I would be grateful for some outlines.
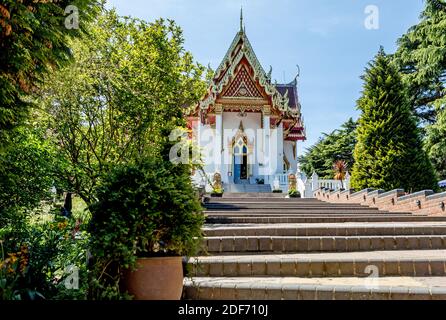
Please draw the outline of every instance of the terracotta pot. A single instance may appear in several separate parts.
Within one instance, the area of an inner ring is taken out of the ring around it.
[[[164,257],[160,258],[141,258],[137,260],[137,266],[135,271],[129,271],[124,273],[124,289],[134,296],[134,300],[180,300],[183,288],[183,274],[182,257]]]

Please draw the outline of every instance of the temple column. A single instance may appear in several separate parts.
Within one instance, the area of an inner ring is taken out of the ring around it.
[[[192,129],[192,135],[193,147],[192,151],[193,163],[195,164],[200,163],[201,157],[200,151],[202,132],[203,130],[201,121],[199,116],[198,119],[193,122]]]
[[[263,151],[264,155],[263,156],[263,167],[265,178],[265,183],[269,183],[269,177],[271,173],[271,165],[270,142],[271,131],[270,126],[270,117],[271,113],[270,106],[268,105],[263,107]]]
[[[281,121],[279,125],[277,127],[277,164],[276,173],[279,174],[283,174],[284,160],[283,161],[284,155],[284,148],[283,129],[283,122]]]
[[[222,144],[223,140],[223,109],[222,105],[217,104],[215,107],[216,120],[215,139],[215,155],[214,153],[215,171],[221,173],[222,173],[222,166],[223,160],[222,162],[223,146]]]

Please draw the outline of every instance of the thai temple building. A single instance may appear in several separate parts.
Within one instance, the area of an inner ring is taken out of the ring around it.
[[[245,32],[242,13],[239,30],[211,81],[208,91],[199,104],[190,109],[187,117],[189,129],[194,133],[191,137],[201,150],[206,175],[211,179],[216,173],[220,174],[225,191],[234,192],[257,190],[246,186],[263,186],[263,190],[277,189],[279,185],[286,190],[288,174],[297,172],[298,162],[297,143],[306,139],[305,131],[297,87],[297,77],[291,83],[281,84],[271,82],[272,68],[267,73],[258,60]]]

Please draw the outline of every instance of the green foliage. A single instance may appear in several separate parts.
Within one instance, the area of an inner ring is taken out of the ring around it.
[[[358,108],[362,111],[357,130],[357,142],[354,153],[355,164],[353,168],[351,184],[353,189],[376,188],[391,190],[397,188],[402,188],[408,191],[416,191],[424,189],[436,189],[436,181],[432,165],[423,149],[419,130],[408,99],[406,89],[396,68],[381,48],[374,61],[370,62],[363,79],[364,87],[362,96],[358,101]]]
[[[89,28],[89,36],[80,41],[73,41],[71,45],[76,63],[64,68],[47,79],[46,93],[41,103],[49,115],[48,124],[58,141],[60,153],[69,164],[62,174],[73,192],[77,193],[88,205],[95,201],[94,190],[104,175],[115,165],[133,163],[138,159],[162,154],[161,146],[166,143],[172,129],[186,126],[183,114],[185,107],[199,100],[206,88],[205,82],[201,79],[206,68],[194,63],[192,55],[184,50],[182,30],[172,21],[158,20],[153,23],[127,18],[121,18],[113,11],[105,11]]]
[[[356,142],[356,122],[350,118],[347,122],[342,125],[340,129],[336,130],[329,134],[325,134],[316,144],[307,149],[307,153],[299,158],[299,163],[301,164],[301,168],[307,175],[311,175],[315,171],[321,179],[333,179],[333,163],[339,160],[344,160],[348,168],[352,168],[354,161],[353,156],[353,152]]]
[[[411,104],[414,105],[416,113],[422,119],[431,122],[435,121],[435,110],[439,108],[443,108],[446,103],[446,89],[445,85],[446,75],[446,4],[444,0],[426,0],[426,6],[421,16],[421,21],[416,25],[410,28],[407,33],[400,38],[398,42],[399,46],[394,58],[403,74],[403,80],[408,85]]]
[[[222,188],[214,188],[211,195],[215,195],[218,196],[223,195],[224,191]]]
[[[288,192],[289,197],[292,198],[300,198],[301,196],[300,192],[295,189],[290,189]]]
[[[86,249],[88,242],[87,233],[79,231],[79,226],[74,222],[56,216],[54,220],[39,224],[31,223],[28,219],[16,220],[4,228],[0,228],[1,247],[0,252],[0,300],[30,300],[53,299],[85,299],[86,295],[87,276],[86,261]],[[68,290],[65,286],[65,280],[70,274],[66,272],[69,266],[76,266],[79,271],[79,277],[80,283],[79,290],[73,289]]]
[[[8,223],[12,219],[18,219],[15,215],[37,207],[42,200],[50,197],[50,190],[57,180],[54,174],[55,169],[59,166],[55,150],[51,143],[45,140],[44,133],[40,129],[23,126],[14,130],[12,137],[11,143],[0,155],[0,228]]]
[[[46,73],[67,63],[71,57],[68,44],[71,37],[78,37],[83,33],[85,24],[95,14],[98,4],[96,0],[29,1],[3,0],[0,6],[0,147],[8,137],[8,131],[22,122],[32,104],[29,98],[37,89]],[[64,23],[66,18],[65,9],[70,4],[78,7],[80,14],[80,30],[66,28]]]
[[[91,218],[91,214],[86,204],[80,197],[77,196],[73,198],[73,202],[72,213],[74,219],[82,221],[83,223],[87,223],[89,222]]]
[[[94,1],[78,0],[66,4],[77,5],[81,12],[80,24],[88,29],[88,36],[78,39],[82,31],[60,29],[56,24],[63,24],[64,1],[38,1],[30,5],[32,13],[24,12],[22,2],[7,1],[7,12],[16,15],[10,20],[17,24],[22,12],[30,25],[20,35],[15,26],[6,34],[0,21],[0,130],[9,129],[9,144],[4,146],[0,137],[0,236],[4,247],[0,270],[0,296],[6,299],[55,299],[86,298],[87,284],[92,285],[89,296],[97,298],[126,298],[114,284],[122,267],[132,266],[136,255],[174,254],[179,255],[191,254],[200,240],[203,218],[200,205],[191,186],[189,166],[175,166],[166,160],[173,142],[169,142],[169,133],[176,128],[185,126],[184,109],[199,100],[207,88],[203,76],[205,68],[195,63],[191,54],[184,50],[182,30],[172,21],[159,20],[153,23],[118,17],[114,11],[104,11],[94,22],[81,13],[93,14]],[[79,239],[72,239],[71,230],[80,227],[72,221],[60,230],[58,221],[37,222],[41,217],[29,214],[51,196],[49,190],[55,185],[59,189],[77,194],[83,200],[74,202],[74,216],[84,221],[93,218],[90,230],[94,236],[91,245],[94,255],[90,282],[83,281],[81,290],[67,290],[63,284],[65,263],[74,263],[81,268],[81,278],[87,277],[86,258],[87,233]],[[40,107],[33,110],[34,124],[23,121],[32,104]],[[5,18],[5,5],[0,6],[0,19]],[[95,214],[92,218],[86,209],[90,204]],[[67,65],[72,56],[75,62]]]
[[[95,261],[93,266],[91,294],[90,298],[97,299],[120,298],[119,291],[119,280],[123,270],[133,267],[137,257],[176,255],[187,255],[194,254],[201,240],[201,228],[204,222],[201,204],[195,196],[195,191],[192,186],[190,176],[190,167],[186,165],[175,165],[168,161],[161,161],[152,159],[144,161],[137,165],[120,166],[114,169],[99,188],[97,193],[99,201],[91,205],[92,219],[89,229],[91,233],[91,251]]]
[[[446,179],[446,109],[437,114],[437,121],[433,124],[426,128],[426,135],[425,148],[428,154],[430,159],[434,166],[438,175],[442,179]]]

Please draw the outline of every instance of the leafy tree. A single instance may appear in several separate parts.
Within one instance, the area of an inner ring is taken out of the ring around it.
[[[357,129],[358,141],[355,148],[354,155],[355,162],[352,174],[352,188],[358,189],[371,188],[379,188],[387,190],[398,188],[403,188],[409,191],[413,191],[436,188],[436,181],[432,165],[423,149],[419,130],[408,99],[406,88],[396,67],[392,64],[390,59],[381,48],[374,61],[370,62],[363,77],[364,87],[362,96],[358,101],[358,107],[362,112]]]
[[[19,219],[18,214],[34,209],[39,205],[40,201],[50,196],[50,191],[56,182],[56,177],[54,174],[59,165],[54,146],[45,139],[45,133],[41,130],[28,125],[15,129],[11,145],[0,156],[0,228],[6,225],[15,219]]]
[[[426,134],[425,148],[433,165],[441,179],[446,179],[446,109],[437,114],[437,122],[427,127]]]
[[[184,107],[198,101],[205,89],[205,82],[201,80],[205,68],[194,63],[192,55],[184,50],[182,45],[184,41],[181,29],[172,21],[158,20],[152,24],[129,18],[121,18],[113,11],[105,11],[90,27],[90,36],[80,41],[73,41],[71,45],[76,63],[63,69],[48,78],[45,89],[46,94],[42,101],[43,107],[49,114],[48,125],[58,142],[60,152],[69,164],[64,174],[71,191],[79,194],[88,205],[95,201],[94,188],[99,184],[101,177],[116,165],[136,162],[147,157],[161,156],[162,147],[169,139],[169,134],[173,128],[186,126],[183,114]]]
[[[301,168],[308,176],[315,172],[323,179],[333,179],[333,163],[339,160],[343,160],[348,168],[352,167],[354,162],[353,153],[356,141],[356,123],[351,117],[347,122],[342,125],[340,129],[336,130],[329,134],[325,134],[316,144],[307,149],[306,155],[300,157],[299,161],[301,165]]]
[[[4,144],[8,131],[22,122],[32,103],[29,97],[39,86],[44,75],[49,71],[67,63],[71,57],[68,38],[77,37],[83,33],[85,24],[96,12],[98,5],[97,0],[61,0],[57,1],[35,0],[3,0],[0,4],[0,145]],[[65,10],[69,5],[76,6],[79,11],[79,28],[68,29],[65,25],[66,14]]]
[[[416,25],[410,28],[407,33],[400,38],[398,42],[399,46],[394,58],[403,74],[403,80],[408,85],[410,97],[410,101],[413,106],[416,113],[423,120],[430,122],[435,121],[435,109],[443,108],[446,103],[446,2],[443,0],[426,0],[426,6],[420,17],[421,21]]]

